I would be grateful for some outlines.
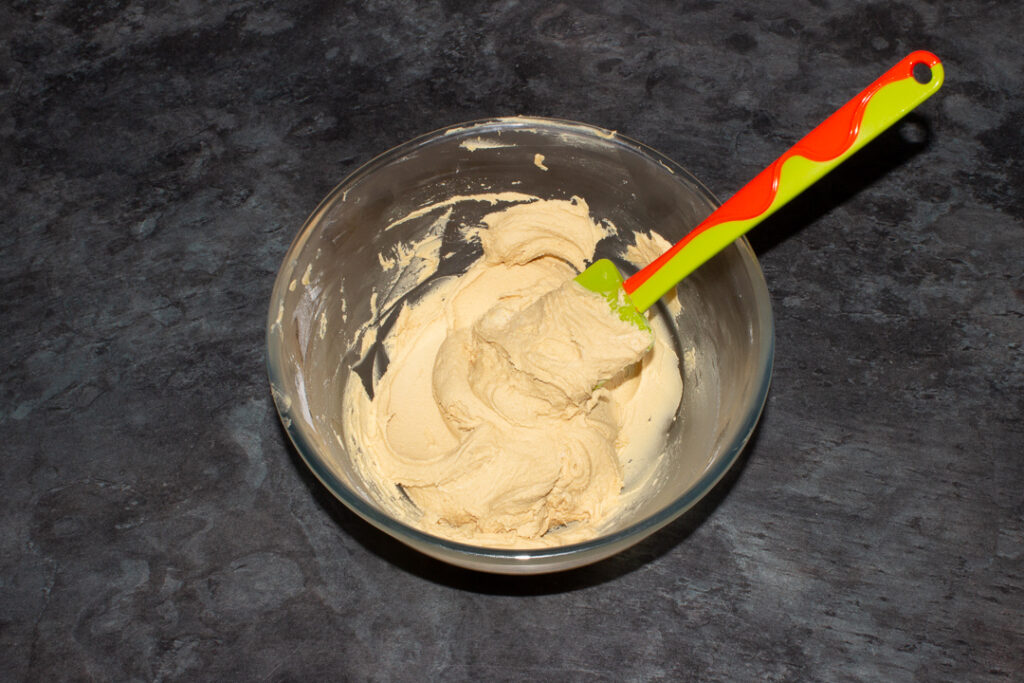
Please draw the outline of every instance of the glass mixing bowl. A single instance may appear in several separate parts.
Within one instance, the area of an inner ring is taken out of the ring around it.
[[[423,235],[438,216],[430,214],[394,223],[419,208],[454,196],[515,191],[547,199],[584,198],[595,218],[611,220],[627,242],[634,232],[655,231],[674,243],[718,206],[714,196],[683,168],[647,146],[602,129],[569,121],[518,117],[466,123],[409,141],[366,163],[335,188],[311,215],[287,252],[273,288],[267,327],[268,369],[272,392],[281,419],[298,452],[317,478],[352,511],[377,528],[427,555],[470,569],[509,574],[532,574],[569,569],[606,558],[634,544],[680,516],[708,493],[738,458],[761,413],[769,386],[773,356],[773,322],[767,288],[756,258],[746,239],[739,239],[676,287],[682,310],[674,318],[683,384],[683,397],[669,433],[659,476],[629,509],[617,516],[597,538],[572,545],[528,550],[488,548],[454,542],[425,533],[392,517],[347,454],[341,404],[346,382],[372,372],[375,355],[356,344],[359,327],[375,316],[386,326],[385,313],[377,310],[374,292],[399,285],[386,279],[379,255]],[[453,244],[443,246],[439,274],[460,273],[479,253]],[[453,204],[458,222],[471,224],[496,208],[478,201]],[[430,280],[411,288],[410,297],[430,285]],[[635,269],[619,261],[626,274]]]

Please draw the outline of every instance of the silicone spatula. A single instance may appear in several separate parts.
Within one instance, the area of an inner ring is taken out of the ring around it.
[[[597,260],[575,278],[585,288],[604,295],[621,318],[643,329],[649,329],[644,312],[662,296],[701,265],[749,230],[763,221],[900,119],[938,90],[944,79],[942,63],[933,53],[915,50],[810,132],[752,180],[677,243],[650,264],[624,281],[614,264],[606,259]]]

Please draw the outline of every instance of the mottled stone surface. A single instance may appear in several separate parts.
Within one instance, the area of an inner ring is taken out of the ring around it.
[[[0,680],[452,679],[693,680],[1020,680],[1024,675],[1024,194],[1023,7],[1017,2],[573,2],[408,2],[17,0],[0,5],[0,318],[4,332],[0,361]],[[724,197],[899,57],[922,46],[944,57],[948,82],[937,97],[753,235],[773,296],[778,331],[775,382],[760,427],[739,466],[697,509],[658,535],[616,558],[576,572],[524,580],[472,574],[425,559],[371,529],[330,497],[300,463],[277,421],[264,375],[263,328],[271,284],[288,244],[321,197],[360,162],[415,134],[476,117],[522,113],[572,118],[610,127],[665,151]]]

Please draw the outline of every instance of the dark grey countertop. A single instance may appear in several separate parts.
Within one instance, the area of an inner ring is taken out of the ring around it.
[[[575,2],[176,2],[14,2],[0,6],[0,187],[2,318],[0,505],[0,679],[191,680],[456,679],[1020,681],[1024,676],[1024,193],[1023,7],[1017,2]],[[482,116],[529,114],[584,120],[644,141],[679,161],[721,196],[727,196],[811,127],[911,49],[934,50],[946,62],[947,85],[917,112],[752,235],[771,290],[778,332],[774,383],[760,426],[740,463],[706,500],[675,524],[618,557],[578,571],[525,580],[475,574],[428,560],[373,530],[335,501],[305,469],[278,423],[264,372],[264,324],[272,281],[289,243],[320,198],[360,163],[415,134]]]

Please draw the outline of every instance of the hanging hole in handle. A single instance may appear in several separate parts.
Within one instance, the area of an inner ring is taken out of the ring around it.
[[[925,62],[916,62],[912,68],[912,74],[915,80],[921,84],[928,84],[932,79],[932,70]]]

